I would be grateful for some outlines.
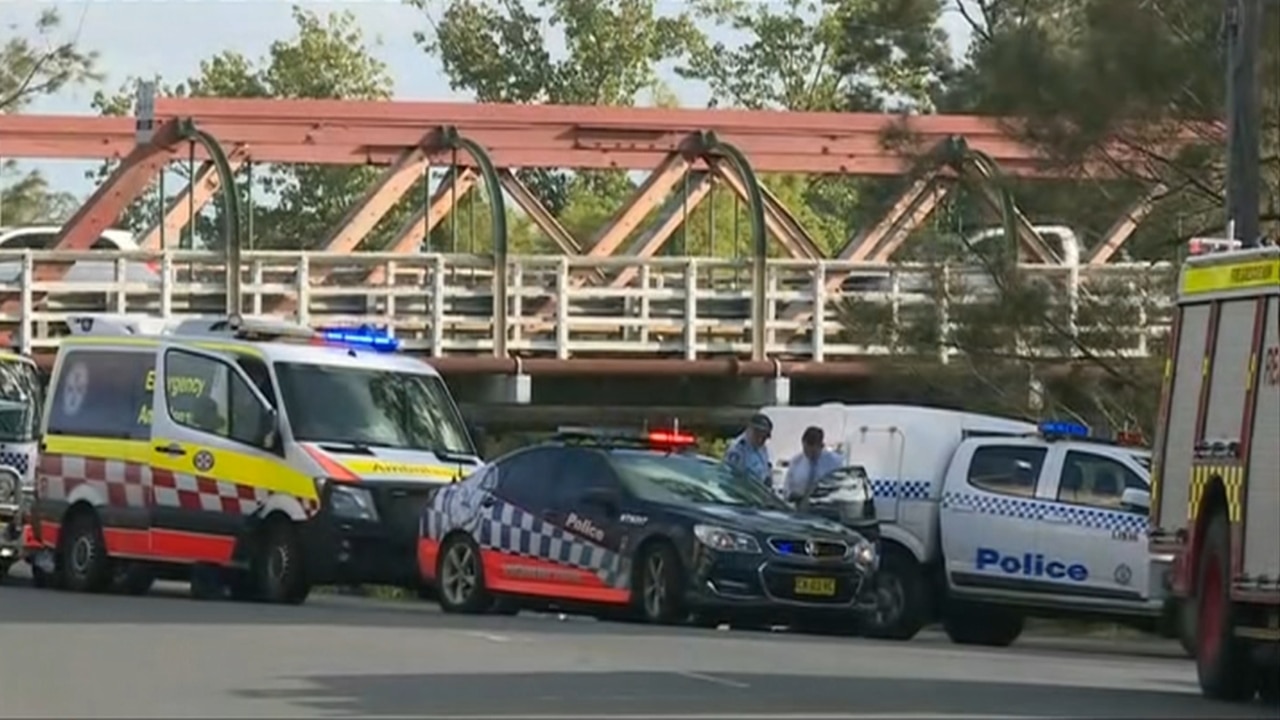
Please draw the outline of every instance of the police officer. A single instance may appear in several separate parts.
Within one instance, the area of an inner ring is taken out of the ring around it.
[[[750,478],[762,483],[767,487],[772,487],[772,463],[766,444],[772,434],[772,421],[761,413],[752,416],[745,429],[728,447],[724,460],[726,464]]]

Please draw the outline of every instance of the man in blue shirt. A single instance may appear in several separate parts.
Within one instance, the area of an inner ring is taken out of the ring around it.
[[[728,447],[724,460],[727,465],[768,487],[772,487],[772,463],[766,444],[772,434],[772,421],[761,413],[752,416],[745,429]]]

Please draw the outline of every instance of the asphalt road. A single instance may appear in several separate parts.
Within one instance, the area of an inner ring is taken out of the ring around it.
[[[442,615],[431,605],[317,597],[301,608],[195,601],[171,590],[147,597],[89,596],[38,590],[9,582],[0,587],[0,717],[421,717],[619,720],[634,718],[720,718],[746,720],[933,717],[1276,718],[1276,707],[1220,705],[1199,698],[1192,663],[1158,647],[1135,653],[1096,642],[1026,640],[1006,650],[961,649],[933,636],[901,643],[756,632],[649,627],[525,613],[517,617],[459,617]]]

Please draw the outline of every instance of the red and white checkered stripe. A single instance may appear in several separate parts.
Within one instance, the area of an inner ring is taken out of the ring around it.
[[[253,513],[272,495],[268,490],[191,474],[154,469],[147,465],[119,460],[108,460],[69,455],[45,454],[41,456],[39,490],[41,497],[51,500],[66,500],[78,485],[87,484],[99,490],[112,507],[146,507],[146,485],[151,485],[155,506],[195,511],[203,511],[245,515]],[[318,510],[318,501],[310,498],[297,498],[309,516]]]

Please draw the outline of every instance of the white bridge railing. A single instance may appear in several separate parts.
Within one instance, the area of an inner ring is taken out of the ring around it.
[[[751,356],[753,341],[752,262],[704,258],[511,256],[507,270],[506,352],[557,358],[619,356],[695,358],[717,356]],[[242,312],[247,315],[285,315],[313,325],[371,324],[392,327],[406,348],[432,356],[492,354],[502,329],[496,327],[492,259],[467,255],[355,253],[245,252],[241,269]],[[905,352],[901,342],[910,324],[926,314],[938,324],[936,352],[943,358],[964,350],[950,340],[963,309],[993,297],[995,285],[980,267],[770,260],[765,270],[764,345],[768,356],[821,361]],[[227,312],[226,260],[219,253],[193,251],[135,252],[0,251],[0,329],[25,351],[53,347],[66,332],[66,317],[87,312],[125,312],[169,316]],[[1109,335],[1107,352],[1144,357],[1167,327],[1172,268],[1163,265],[1115,264],[1097,267],[1023,266],[1026,277],[1044,284],[1068,312],[1067,324],[1085,346],[1100,331]],[[851,315],[882,318],[872,332],[849,320]],[[1028,352],[1060,356],[1074,353],[1058,349],[1021,348]]]

